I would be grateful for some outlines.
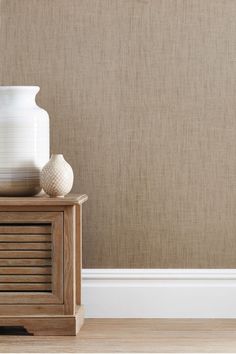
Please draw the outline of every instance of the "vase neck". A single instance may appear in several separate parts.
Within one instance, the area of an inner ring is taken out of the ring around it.
[[[64,160],[64,158],[63,154],[52,154],[51,156],[51,160]]]
[[[40,88],[36,86],[0,86],[0,105],[1,107],[5,107],[10,105],[16,107],[31,107],[36,106],[35,98],[37,93],[39,92]]]

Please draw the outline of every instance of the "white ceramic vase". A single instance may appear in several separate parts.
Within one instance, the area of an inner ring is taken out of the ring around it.
[[[36,86],[0,86],[0,196],[30,196],[39,193],[41,189],[40,184],[40,172],[42,168],[49,159],[49,118],[47,112],[38,106],[35,101],[35,97],[40,88]]]
[[[73,184],[74,178],[73,171],[71,167],[65,160],[62,154],[52,154],[51,158],[47,164],[43,168],[41,172],[40,178],[41,186],[48,195],[52,197],[63,197],[71,191]]]

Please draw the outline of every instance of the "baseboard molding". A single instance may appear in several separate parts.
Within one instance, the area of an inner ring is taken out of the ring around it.
[[[210,270],[206,269],[197,270],[173,269],[164,270],[158,269],[84,269],[82,273],[83,280],[82,287],[82,298],[85,306],[87,318],[236,318],[236,270],[228,269],[221,270],[217,269]]]

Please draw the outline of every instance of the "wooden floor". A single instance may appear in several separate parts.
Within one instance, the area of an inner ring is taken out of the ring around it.
[[[0,353],[60,353],[64,352],[69,353],[97,353],[106,352],[115,353],[119,352],[128,353],[136,352],[151,353],[189,353],[193,352],[204,353],[236,353],[236,320],[166,320],[144,319],[87,319],[81,331],[77,337],[44,337],[22,336],[12,336],[0,335]]]

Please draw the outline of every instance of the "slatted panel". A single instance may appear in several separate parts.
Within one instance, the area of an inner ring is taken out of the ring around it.
[[[52,228],[50,224],[5,224],[0,224],[0,292],[52,292],[52,255],[51,251],[52,245]]]
[[[0,234],[21,234],[25,235],[30,234],[34,234],[38,235],[43,234],[51,234],[51,226],[49,225],[43,225],[27,224],[29,225],[21,224],[1,224],[0,227]]]
[[[51,284],[45,283],[33,283],[35,284],[27,283],[0,283],[0,291],[12,291],[17,292],[21,291],[24,292],[28,291],[33,292],[44,291],[51,291]]]
[[[41,275],[44,274],[51,275],[52,271],[51,267],[46,267],[48,266],[42,267],[36,267],[38,266],[30,267],[20,267],[22,266],[16,267],[12,266],[10,267],[4,266],[6,267],[0,267],[0,275],[5,275],[10,274],[14,275],[19,274],[19,275],[32,274],[37,274]]]
[[[7,259],[0,259],[0,267],[12,266],[16,267],[21,266],[29,267],[28,266],[32,267],[41,266],[51,266],[52,264],[52,263],[51,259],[13,259],[9,259],[5,258]]]
[[[51,250],[51,243],[47,242],[48,243],[39,242],[29,243],[23,242],[25,243],[19,243],[10,242],[12,243],[4,242],[0,242],[0,251],[3,250],[25,250],[29,251],[34,250]]]
[[[51,281],[51,276],[45,275],[0,275],[0,283],[50,283]]]
[[[21,250],[17,251],[19,250],[12,251],[14,250],[0,250],[0,259],[5,258],[51,258],[51,251],[47,251],[29,250],[25,251]]]
[[[25,243],[32,242],[37,242],[35,243],[42,242],[51,242],[51,235],[49,234],[32,234],[20,235],[22,234],[17,234],[17,242],[27,242]],[[16,240],[16,235],[14,234],[0,234],[0,242],[13,242],[13,244]]]

